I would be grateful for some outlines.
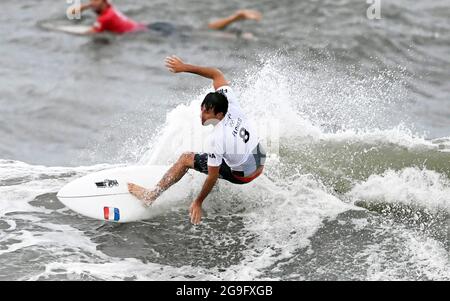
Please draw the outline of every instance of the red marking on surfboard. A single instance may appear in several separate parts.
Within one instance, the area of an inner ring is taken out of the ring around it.
[[[109,207],[104,207],[104,218],[105,220],[109,220]]]

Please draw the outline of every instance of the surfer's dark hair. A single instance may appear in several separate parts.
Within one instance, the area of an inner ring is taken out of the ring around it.
[[[215,115],[216,114],[221,113],[226,114],[228,110],[228,101],[226,97],[226,96],[221,93],[217,92],[210,92],[212,93],[207,94],[204,99],[200,107],[204,107],[207,111],[213,109]]]

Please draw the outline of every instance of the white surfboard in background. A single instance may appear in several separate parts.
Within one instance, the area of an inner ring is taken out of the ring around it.
[[[153,166],[136,166],[116,168],[93,173],[72,181],[66,185],[57,193],[57,197],[65,206],[78,213],[91,218],[121,223],[137,221],[147,219],[154,215],[155,204],[147,208],[141,202],[128,192],[127,183],[131,182],[147,188],[153,188],[171,166]],[[158,198],[158,202],[164,202],[164,195],[175,195],[179,197],[187,196],[190,192],[187,188],[192,177],[186,175],[183,179],[169,189],[162,195]]]
[[[87,33],[92,27],[93,26],[81,25],[61,25],[49,23],[41,22],[43,23],[39,23],[39,26],[44,29],[49,30],[63,32],[71,34],[75,34],[78,35]]]
[[[51,29],[71,34],[84,34],[88,32],[92,27],[91,26],[77,25],[66,25],[62,26],[57,26]]]

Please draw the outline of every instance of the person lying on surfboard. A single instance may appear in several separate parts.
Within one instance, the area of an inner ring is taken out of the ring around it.
[[[181,179],[190,168],[207,175],[200,193],[192,203],[189,210],[192,224],[196,224],[200,222],[202,214],[201,208],[203,202],[214,186],[218,178],[226,180],[234,184],[244,184],[250,182],[262,174],[266,156],[265,152],[260,144],[256,131],[242,110],[235,94],[221,71],[215,68],[197,66],[184,63],[181,59],[175,56],[167,57],[165,62],[168,69],[174,73],[186,72],[196,74],[206,78],[212,79],[215,92],[208,93],[201,104],[201,121],[204,126],[213,124],[214,128],[207,151],[207,153],[196,153],[190,152],[182,154],[177,161],[166,173],[153,190],[147,189],[132,183],[128,183],[129,192],[143,202],[144,206],[149,206],[166,190]]]
[[[130,32],[143,31],[147,29],[146,25],[135,21],[127,17],[123,14],[111,4],[109,0],[90,0],[90,3],[83,4],[79,7],[80,13],[91,8],[98,16],[96,21],[90,30],[84,33],[87,34],[92,34],[107,31],[118,34],[121,34]],[[71,14],[75,14],[77,9],[73,8],[68,8],[72,10]]]
[[[109,0],[90,0],[90,3],[80,5],[80,12],[91,9],[98,15],[97,19],[92,28],[85,32],[84,34],[93,34],[107,31],[117,34],[121,34],[140,31],[146,31],[149,29],[159,31],[168,35],[175,29],[172,24],[164,22],[158,22],[147,25],[142,23],[137,22],[127,17],[112,5]],[[259,21],[262,17],[261,13],[254,10],[243,9],[237,11],[231,16],[209,23],[208,26],[210,29],[219,30],[224,29],[229,25],[237,21],[244,20],[254,20]],[[75,15],[76,11],[76,8],[69,8],[69,14]]]

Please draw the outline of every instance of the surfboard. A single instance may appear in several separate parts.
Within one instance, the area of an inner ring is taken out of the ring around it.
[[[84,26],[80,25],[76,26],[72,26],[66,25],[68,26],[58,26],[53,29],[55,30],[71,34],[84,34],[88,32],[91,28],[91,26]]]
[[[100,220],[122,223],[144,220],[151,217],[155,204],[149,207],[145,207],[142,202],[129,193],[127,184],[131,182],[147,188],[153,188],[171,166],[153,166],[135,166],[115,168],[101,171],[86,175],[71,182],[62,187],[57,194],[59,201],[72,210],[84,216]],[[186,194],[188,189],[181,183],[189,180],[185,176],[182,180],[165,192],[158,200],[158,203],[165,194],[171,190],[175,195]]]
[[[40,26],[45,29],[50,30],[63,32],[71,34],[78,34],[76,35],[84,34],[89,31],[92,27],[91,26],[81,25],[59,25],[47,23],[41,23]]]

